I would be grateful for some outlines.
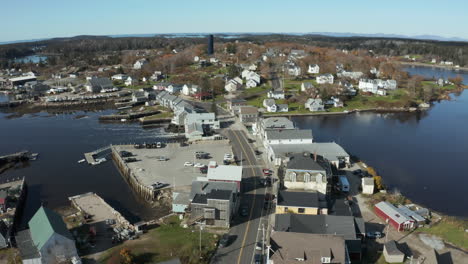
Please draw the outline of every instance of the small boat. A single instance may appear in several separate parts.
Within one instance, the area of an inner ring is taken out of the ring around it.
[[[121,119],[121,122],[126,122],[128,120],[126,119]]]
[[[32,153],[29,158],[29,160],[33,160],[32,161],[36,160],[39,154],[37,153]]]
[[[85,162],[85,159],[82,159],[78,161],[78,163],[82,163]]]

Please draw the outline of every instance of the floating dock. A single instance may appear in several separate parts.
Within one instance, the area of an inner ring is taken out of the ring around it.
[[[97,150],[91,152],[85,153],[84,154],[85,159],[88,164],[92,165],[96,165],[102,163],[102,160],[101,162],[96,160],[96,156],[101,153],[105,151],[107,151],[111,149],[111,146],[108,146],[101,148]]]

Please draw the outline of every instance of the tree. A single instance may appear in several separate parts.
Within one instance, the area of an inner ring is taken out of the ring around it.
[[[228,43],[226,49],[227,53],[232,54],[236,54],[237,50],[236,44],[232,43]]]
[[[457,75],[457,76],[453,78],[449,78],[449,81],[453,83],[458,87],[460,87],[462,85],[463,81],[463,77],[459,75]]]
[[[128,248],[124,248],[120,251],[120,255],[122,259],[121,262],[123,264],[134,264],[134,258],[135,258],[131,251]]]
[[[229,65],[227,75],[228,73],[229,78],[233,78],[238,76],[240,75],[240,71],[238,67],[235,65]]]

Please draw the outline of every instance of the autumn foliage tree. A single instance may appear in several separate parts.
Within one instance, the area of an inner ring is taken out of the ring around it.
[[[457,75],[457,76],[453,78],[449,78],[449,81],[453,83],[458,87],[460,87],[462,85],[463,81],[463,77],[459,75]]]
[[[119,254],[121,258],[121,264],[135,264],[135,258],[131,251],[127,248],[123,248],[119,253]]]

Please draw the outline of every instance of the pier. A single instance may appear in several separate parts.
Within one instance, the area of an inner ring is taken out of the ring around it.
[[[96,165],[101,163],[97,161],[96,160],[96,156],[101,153],[105,151],[106,151],[110,150],[111,146],[107,146],[102,148],[101,148],[97,150],[91,152],[85,153],[84,154],[85,159],[87,163],[91,165]]]

